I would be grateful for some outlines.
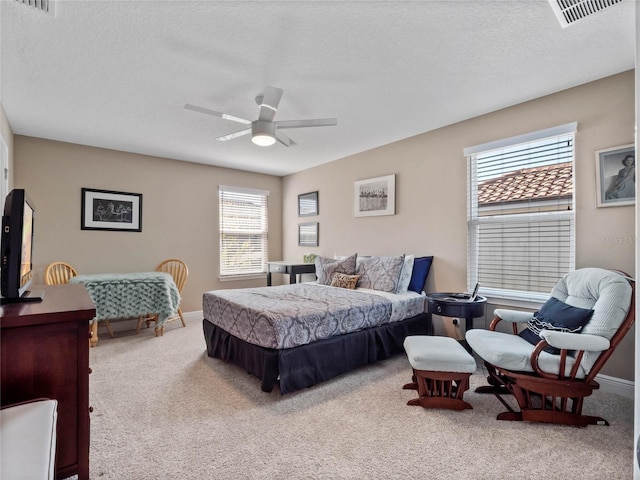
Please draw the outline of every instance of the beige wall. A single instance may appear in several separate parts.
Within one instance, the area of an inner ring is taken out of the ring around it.
[[[8,163],[9,173],[8,184],[10,190],[13,184],[13,133],[10,125],[7,118],[4,109],[0,103],[0,133],[2,137],[7,145],[8,149]]]
[[[218,190],[218,185],[225,185],[270,190],[268,213],[270,222],[269,249],[271,258],[281,258],[282,205],[281,200],[281,178],[272,176],[64,143],[16,135],[14,139],[15,187],[26,189],[36,208],[36,220],[34,250],[35,281],[41,284],[44,269],[48,263],[58,260],[70,262],[82,273],[152,271],[160,261],[169,258],[181,258],[189,265],[189,277],[183,293],[182,311],[202,310],[202,292],[214,289],[259,286],[266,285],[264,280],[219,283]],[[142,232],[89,231],[80,229],[81,187],[142,194]]]
[[[594,266],[621,269],[633,275],[635,262],[635,207],[596,208],[595,150],[634,143],[634,72],[630,71],[446,127],[285,177],[283,184],[283,253],[287,259],[301,260],[304,251],[326,255],[358,253],[377,255],[411,253],[418,255],[435,255],[434,264],[426,287],[427,291],[466,291],[466,164],[462,148],[571,122],[577,121],[575,170],[576,184],[576,267]],[[353,217],[354,180],[396,173],[396,216]],[[633,381],[634,332],[628,335],[601,373]],[[319,248],[297,247],[297,226],[300,221],[317,221],[320,225]],[[319,190],[319,216],[297,218],[297,194]],[[449,319],[434,318],[437,333],[455,336],[463,334],[454,330]],[[487,307],[488,317],[494,307]]]

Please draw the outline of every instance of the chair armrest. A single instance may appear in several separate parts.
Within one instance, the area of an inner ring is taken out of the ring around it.
[[[502,320],[507,321],[514,323],[527,323],[532,318],[533,314],[530,312],[517,311],[513,310],[501,309],[496,309],[493,314],[498,317]]]
[[[604,337],[588,334],[580,334],[546,330],[540,331],[540,337],[544,339],[550,345],[556,348],[569,350],[596,351],[603,351],[608,349],[610,345],[610,341]]]
[[[531,319],[533,314],[529,312],[525,312],[512,310],[502,309],[495,309],[494,312],[494,318],[491,323],[489,327],[489,331],[496,331],[497,326],[500,321],[504,320],[510,322],[513,330],[513,334],[518,334],[518,324],[527,323]]]

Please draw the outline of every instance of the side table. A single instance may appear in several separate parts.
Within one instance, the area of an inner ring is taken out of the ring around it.
[[[473,328],[473,318],[484,316],[485,312],[485,306],[487,301],[486,297],[478,296],[471,302],[469,294],[459,293],[431,293],[427,295],[428,313],[434,314],[445,317],[465,318],[465,332]],[[462,343],[468,351],[470,348],[463,339]]]
[[[272,273],[289,274],[289,283],[294,285],[297,281],[297,274],[314,273],[315,275],[315,263],[297,263],[282,261],[274,261],[270,262],[267,262],[267,286],[272,286]]]

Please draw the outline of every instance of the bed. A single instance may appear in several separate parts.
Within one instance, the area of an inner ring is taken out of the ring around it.
[[[357,261],[354,255],[340,259],[316,258],[317,282],[268,287],[210,291],[203,294],[203,328],[208,355],[238,365],[261,380],[262,391],[270,392],[277,383],[282,394],[314,385],[361,366],[377,362],[403,351],[403,341],[407,335],[432,335],[431,317],[426,311],[426,297],[422,291],[429,267],[419,275],[425,275],[418,291],[408,289],[417,259],[412,256],[388,257],[365,257]]]

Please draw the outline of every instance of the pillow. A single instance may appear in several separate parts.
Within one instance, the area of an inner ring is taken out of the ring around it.
[[[339,260],[320,256],[315,258],[316,275],[318,279],[318,283],[330,286],[333,275],[337,272],[352,275],[356,273],[356,258],[357,254],[353,254],[353,255]]]
[[[356,273],[361,276],[358,283],[358,287],[394,293],[397,289],[401,271],[404,264],[404,255],[394,257],[370,257],[362,259],[357,268]]]
[[[411,279],[407,289],[419,293],[423,291],[430,268],[433,260],[433,256],[427,256],[425,257],[419,257],[414,259],[414,262]]]
[[[349,289],[355,289],[358,281],[360,277],[359,275],[349,275],[337,272],[333,275],[330,286],[337,287]]]
[[[533,316],[529,321],[527,327],[518,334],[530,343],[536,345],[541,339],[538,333],[542,330],[548,330],[575,333],[579,333],[592,316],[593,310],[575,307],[568,305],[552,296]],[[548,346],[543,351],[554,354],[558,354],[560,350],[554,347]]]
[[[404,262],[398,283],[396,293],[403,293],[407,292],[409,284],[411,279],[413,268],[415,256],[413,255],[405,255]]]

